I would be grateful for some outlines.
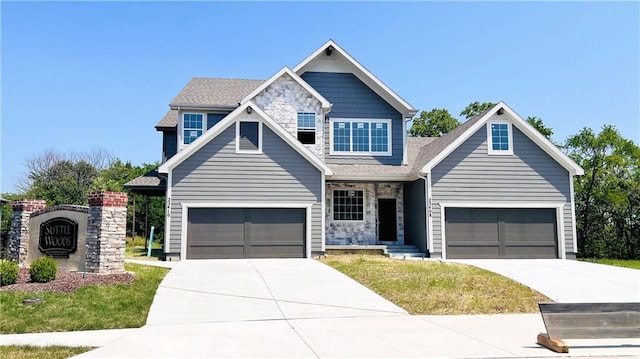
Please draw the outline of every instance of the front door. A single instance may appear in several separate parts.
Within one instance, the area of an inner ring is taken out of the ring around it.
[[[397,241],[397,214],[396,199],[386,199],[380,198],[378,201],[378,241]]]

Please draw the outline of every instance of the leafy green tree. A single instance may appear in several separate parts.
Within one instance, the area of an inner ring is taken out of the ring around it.
[[[589,128],[584,128],[577,134],[568,138],[565,147],[569,155],[585,170],[585,175],[574,178],[578,249],[582,256],[628,259],[640,259],[640,149],[633,141],[623,138],[613,126],[606,125],[598,135]]]
[[[409,131],[410,136],[429,137],[439,137],[455,128],[460,124],[458,120],[453,117],[446,109],[439,109],[435,108],[428,112],[424,111],[420,112],[419,116],[413,119],[413,123]]]
[[[477,101],[475,101],[466,106],[464,110],[460,112],[460,116],[462,116],[466,119],[469,119],[482,113],[495,105],[495,103],[489,102],[485,102],[481,103]]]
[[[550,140],[553,133],[553,131],[550,127],[546,127],[543,122],[541,118],[534,116],[530,116],[525,120],[545,137]]]
[[[68,204],[84,205],[88,203],[88,194],[91,186],[98,174],[98,170],[90,164],[82,160],[75,163],[68,160],[61,160],[53,165],[49,168],[40,173],[33,173],[28,177],[32,180],[32,184],[27,196],[34,198],[45,199],[49,205]]]

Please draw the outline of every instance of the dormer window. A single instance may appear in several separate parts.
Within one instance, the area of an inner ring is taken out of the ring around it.
[[[316,114],[312,112],[299,112],[297,115],[297,138],[301,143],[306,144],[315,144],[316,135],[316,131],[315,118]]]
[[[203,114],[189,113],[183,113],[183,144],[187,145],[195,141],[198,137],[202,135],[204,131],[204,125]]]
[[[488,153],[490,155],[512,155],[513,153],[512,129],[510,123],[502,121],[494,121],[487,124],[487,131]]]

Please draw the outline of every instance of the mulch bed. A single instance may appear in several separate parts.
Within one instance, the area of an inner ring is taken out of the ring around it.
[[[17,292],[36,293],[50,291],[58,293],[68,293],[75,292],[78,288],[89,285],[96,285],[105,286],[119,284],[131,284],[135,278],[135,274],[131,273],[113,274],[98,274],[84,273],[65,271],[58,271],[56,278],[52,281],[45,283],[40,283],[30,282],[29,268],[21,268],[19,274],[16,284],[0,287],[0,292],[8,291]]]

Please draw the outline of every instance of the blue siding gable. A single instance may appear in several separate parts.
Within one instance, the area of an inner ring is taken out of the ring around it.
[[[403,156],[403,133],[405,126],[401,113],[394,108],[354,75],[349,73],[305,72],[301,77],[332,104],[332,111],[327,115],[331,118],[359,118],[392,119],[392,156],[352,155],[354,156],[329,156],[330,135],[328,119],[325,119],[324,129],[325,133],[325,162],[331,164],[378,164],[401,165]]]

